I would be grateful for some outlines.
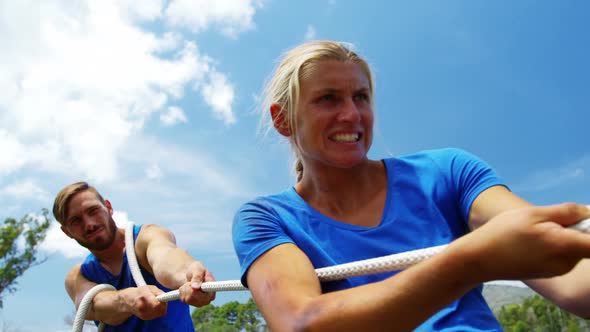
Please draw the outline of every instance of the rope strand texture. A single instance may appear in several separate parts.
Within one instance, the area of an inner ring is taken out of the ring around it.
[[[439,246],[380,257],[316,269],[315,271],[320,281],[327,281],[340,280],[346,278],[385,272],[395,271],[403,269],[429,258],[443,250],[448,245]],[[229,280],[227,281],[205,282],[201,285],[202,292],[241,291],[248,289],[242,285],[240,280]],[[167,301],[179,299],[178,291],[171,291],[158,296],[159,301]]]
[[[79,306],[74,320],[73,325],[72,331],[76,332],[78,331],[82,331],[83,326],[85,321],[85,318],[94,297],[94,296],[100,292],[108,290],[117,290],[112,285],[108,284],[98,284],[89,290],[84,296]]]
[[[125,229],[125,251],[130,270],[132,274],[134,280],[137,286],[145,286],[146,283],[141,273],[134,249],[134,241],[133,237],[134,233],[133,231],[134,227],[133,223],[129,222]]]

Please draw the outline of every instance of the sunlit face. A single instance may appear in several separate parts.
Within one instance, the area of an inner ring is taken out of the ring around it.
[[[297,128],[293,139],[299,150],[304,163],[317,162],[331,166],[345,168],[354,166],[367,159],[367,155],[372,142],[372,130],[374,117],[372,107],[370,85],[368,78],[360,66],[354,63],[334,60],[324,60],[314,65],[305,76],[301,78],[300,87],[299,103],[295,119]]]
[[[81,191],[73,196],[68,203],[66,214],[67,218],[61,227],[64,233],[75,240],[81,245],[91,250],[103,250],[109,247],[114,241],[117,228],[112,216],[113,211],[109,201],[102,203],[95,193],[88,191]]]

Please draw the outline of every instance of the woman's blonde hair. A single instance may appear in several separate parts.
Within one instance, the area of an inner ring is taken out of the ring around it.
[[[301,79],[311,71],[318,62],[328,60],[333,60],[356,63],[360,67],[368,78],[371,98],[374,90],[373,74],[368,63],[352,50],[352,45],[333,41],[311,41],[294,47],[283,54],[273,74],[265,86],[262,113],[262,122],[268,132],[273,126],[273,122],[269,112],[271,105],[276,103],[280,105],[279,115],[282,114],[282,118],[286,120],[289,130],[293,136],[297,131],[295,118],[299,100]],[[300,159],[300,152],[292,139],[291,143],[295,156],[295,170],[298,182],[303,177],[303,166]]]

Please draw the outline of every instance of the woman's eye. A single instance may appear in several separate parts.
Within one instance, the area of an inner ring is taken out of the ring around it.
[[[334,101],[336,99],[334,95],[332,94],[326,94],[328,95],[324,95],[320,97],[320,101],[327,102]]]
[[[368,101],[369,99],[369,95],[365,93],[361,93],[356,95],[355,94],[355,99],[357,100],[364,101]]]

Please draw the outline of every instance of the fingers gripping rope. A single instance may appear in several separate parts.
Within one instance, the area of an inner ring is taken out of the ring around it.
[[[364,260],[316,269],[315,271],[320,281],[330,281],[371,274],[401,270],[409,267],[435,255],[445,249],[448,245],[442,245],[429,248],[416,250],[397,254]],[[141,274],[135,255],[134,250],[127,250],[134,247],[133,240],[133,224],[129,224],[126,229],[125,237],[126,241],[126,252],[130,268],[135,281],[137,285],[146,285]],[[97,285],[88,292],[82,301],[76,315],[73,332],[80,332],[89,306],[93,297],[99,292],[107,289],[111,285]],[[247,290],[241,283],[240,280],[230,280],[226,281],[204,282],[201,286],[202,292],[238,291]],[[161,302],[169,302],[180,298],[179,290],[175,290],[160,295],[156,298]],[[590,233],[590,218],[569,227],[568,228],[588,233]],[[103,324],[101,322],[100,331]],[[96,287],[97,290],[93,292]]]
[[[134,237],[134,227],[133,223],[128,223],[125,229],[125,251],[130,270],[134,280],[137,286],[145,286],[146,283],[141,273],[135,253],[133,235]],[[93,298],[101,291],[109,289],[115,289],[112,285],[106,284],[100,284],[93,287],[84,297],[78,309],[74,322],[72,332],[81,332],[87,312],[88,311]],[[101,321],[98,327],[98,332],[102,332],[106,325]],[[159,298],[160,302],[167,302],[173,300],[172,298],[166,301]]]

